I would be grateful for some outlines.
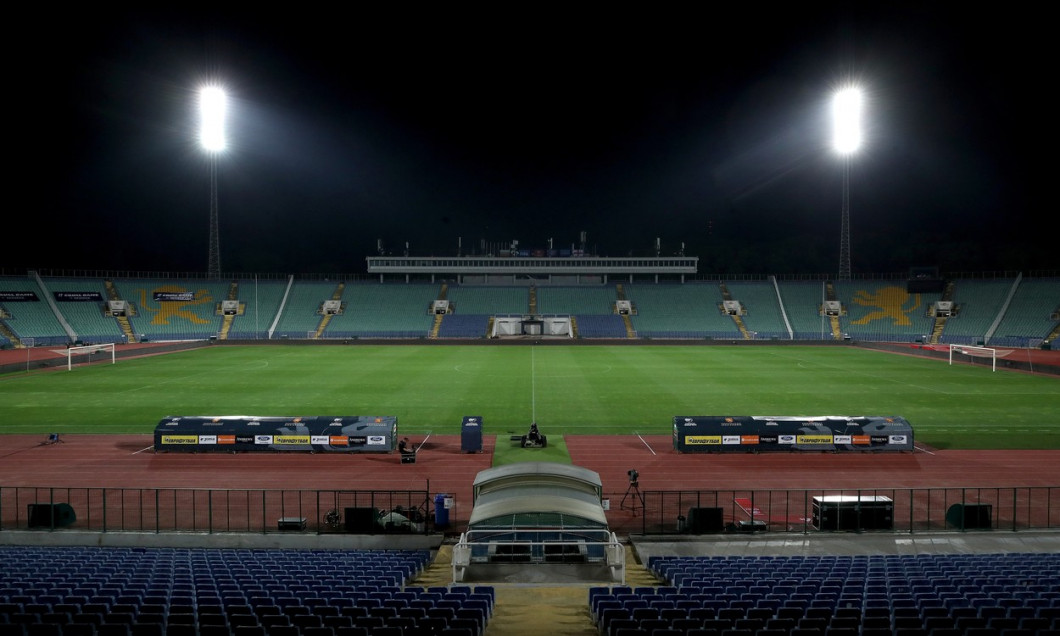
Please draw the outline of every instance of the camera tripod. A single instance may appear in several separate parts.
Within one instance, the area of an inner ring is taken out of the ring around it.
[[[639,482],[635,480],[631,480],[627,489],[620,503],[620,509],[627,510],[631,510],[634,517],[637,516],[638,505],[643,510],[644,505],[642,496],[639,489]],[[627,504],[627,501],[632,497],[631,503]]]

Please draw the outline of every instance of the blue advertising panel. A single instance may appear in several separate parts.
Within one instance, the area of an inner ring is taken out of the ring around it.
[[[673,446],[678,452],[766,452],[789,451],[913,451],[913,431],[908,421],[897,416],[674,416],[673,421]]]
[[[154,445],[156,451],[169,452],[226,452],[289,451],[362,453],[367,452],[391,452],[395,449],[397,434],[397,418],[393,416],[313,416],[273,417],[237,416],[166,416],[155,428]]]

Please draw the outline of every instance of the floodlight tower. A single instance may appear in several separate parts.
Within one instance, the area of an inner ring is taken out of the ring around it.
[[[837,91],[833,98],[833,148],[842,159],[842,208],[840,249],[839,280],[848,280],[851,276],[851,258],[849,216],[850,212],[849,191],[849,180],[850,162],[853,155],[859,148],[862,140],[861,121],[862,98],[860,89],[856,87],[849,87]]]
[[[222,88],[215,86],[206,86],[201,89],[199,100],[200,122],[200,144],[209,157],[210,185],[209,252],[208,261],[208,277],[213,278],[220,278],[220,265],[217,182],[217,157],[226,148],[225,129],[226,96]]]

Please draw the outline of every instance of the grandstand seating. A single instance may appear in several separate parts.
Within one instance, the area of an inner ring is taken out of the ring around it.
[[[217,335],[221,328],[223,317],[217,314],[217,303],[227,297],[229,282],[175,279],[115,279],[113,283],[121,298],[135,305],[135,313],[128,318],[135,333],[146,337],[150,340],[180,340],[207,339]],[[168,294],[174,295],[192,293],[192,300],[159,300],[155,295]]]
[[[960,554],[867,556],[721,557],[651,557],[647,567],[667,583],[659,587],[598,586],[589,589],[589,609],[602,634],[623,634],[622,630],[657,630],[635,632],[671,635],[666,629],[690,636],[702,634],[822,634],[846,636],[866,636],[890,634],[929,635],[978,633],[1023,635],[1060,629],[1060,554],[1037,553],[1033,554]]]
[[[3,306],[11,317],[5,319],[6,324],[20,339],[33,338],[35,346],[65,344],[69,342],[69,337],[56,317],[48,302],[46,293],[32,278],[22,277],[0,277],[0,292],[9,292],[14,293],[31,292],[37,297],[37,301],[4,302]]]
[[[244,305],[244,313],[233,320],[233,325],[228,335],[229,339],[266,339],[268,331],[280,308],[288,281],[275,279],[265,280],[239,279],[238,284],[238,298]]]
[[[843,331],[855,340],[914,342],[932,332],[934,320],[929,314],[930,307],[942,296],[938,293],[913,294],[906,292],[906,282],[860,280],[839,282],[835,286],[838,297],[847,311],[847,315],[840,318]]]
[[[100,301],[68,301],[56,300],[59,310],[76,335],[76,339],[86,344],[111,343],[125,342],[125,337],[116,320],[105,311],[106,290],[102,281],[98,279],[49,278],[43,280],[49,293],[60,292],[83,292],[99,294]]]
[[[344,314],[334,316],[327,330],[327,337],[340,338],[358,337],[375,338],[422,338],[429,334],[433,320],[431,304],[438,296],[440,289],[438,285],[415,284],[405,285],[381,285],[376,283],[347,284],[343,298],[346,302]]]
[[[730,316],[721,313],[718,306],[722,299],[718,286],[707,284],[673,285],[669,284],[649,285],[625,285],[627,297],[635,303],[638,312],[631,319],[638,336],[646,338],[678,338],[691,339],[714,338],[743,338]]]
[[[308,334],[315,333],[320,323],[322,316],[318,313],[320,306],[323,301],[331,298],[337,287],[336,282],[320,281],[295,281],[290,289],[281,315],[273,334],[273,338],[306,338]]]
[[[953,300],[957,306],[957,313],[948,319],[940,342],[951,344],[982,344],[987,333],[1004,306],[1004,302],[1014,283],[1014,279],[999,279],[997,280],[959,280],[955,282]]]
[[[487,336],[487,329],[489,322],[489,316],[482,314],[467,315],[463,314],[449,314],[444,316],[437,335],[438,338],[482,338]]]
[[[821,308],[825,295],[822,281],[785,281],[778,284],[785,311],[792,328],[794,339],[799,340],[821,340],[830,338],[828,322],[821,314]]]
[[[334,551],[328,550],[24,547],[2,546],[0,552],[0,634],[96,635],[121,634],[128,636],[175,634],[206,636],[213,634],[250,634],[303,636],[380,633],[413,634],[460,630],[481,636],[493,612],[494,588],[487,586],[414,587],[406,585],[429,563],[430,551]]]
[[[1004,346],[1036,346],[1056,325],[1057,321],[1051,318],[1052,313],[1060,306],[1060,279],[1037,279],[1033,280],[1021,280],[1003,317],[988,344]]]
[[[13,338],[33,338],[36,345],[64,345],[76,339],[86,343],[123,341],[122,327],[97,302],[55,301],[60,313],[73,333],[68,333],[48,302],[54,291],[99,292],[108,300],[112,291],[132,305],[130,337],[144,336],[151,340],[201,340],[216,336],[232,339],[379,338],[431,338],[435,317],[429,309],[432,301],[445,296],[453,310],[438,323],[437,338],[484,338],[491,316],[525,315],[533,309],[540,315],[573,315],[579,338],[742,339],[741,328],[759,339],[832,340],[832,330],[819,311],[825,291],[822,281],[761,281],[622,284],[622,294],[634,304],[635,312],[626,319],[613,313],[619,291],[612,284],[523,286],[378,283],[295,280],[284,279],[217,281],[190,279],[141,279],[45,278],[43,289],[34,276],[0,277],[0,292],[34,293],[39,301],[4,301],[0,334],[0,346],[11,346]],[[952,287],[957,310],[938,335],[941,343],[1036,347],[1057,325],[1051,316],[1060,304],[1060,279],[955,280]],[[859,280],[834,283],[833,287],[846,312],[839,320],[841,331],[856,340],[911,343],[933,333],[934,320],[929,311],[940,294],[906,294],[904,280]],[[226,332],[217,304],[228,297],[234,285],[241,309]],[[723,288],[746,309],[741,325],[719,310]],[[319,313],[323,300],[341,298],[344,312],[326,318]],[[155,293],[192,293],[192,300],[156,300]]]
[[[616,292],[614,286],[555,287],[551,286],[539,286],[537,290],[537,310],[539,314],[547,315],[551,314],[566,315],[609,315],[614,313],[614,306],[616,299]]]
[[[726,285],[733,300],[741,301],[746,311],[742,318],[745,327],[756,334],[758,339],[788,339],[789,335],[784,320],[782,309],[778,300],[776,290],[770,280],[759,282],[727,282]]]
[[[528,289],[524,287],[450,285],[448,291],[448,298],[453,306],[456,313],[470,315],[525,314],[529,309],[529,302]]]
[[[593,315],[577,314],[575,318],[578,336],[582,338],[627,338],[625,323],[620,315]]]

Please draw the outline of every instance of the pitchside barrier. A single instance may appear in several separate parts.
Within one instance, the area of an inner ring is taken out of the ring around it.
[[[155,428],[154,445],[155,451],[180,452],[302,451],[307,452],[391,452],[395,449],[397,436],[397,416],[322,416],[300,417],[206,416],[166,416]]]
[[[673,421],[673,447],[679,452],[768,452],[791,451],[910,451],[914,450],[912,426],[903,418],[895,416],[862,416],[856,417],[834,416],[804,417],[770,416],[674,416]]]

